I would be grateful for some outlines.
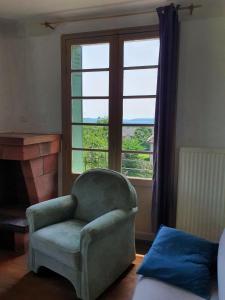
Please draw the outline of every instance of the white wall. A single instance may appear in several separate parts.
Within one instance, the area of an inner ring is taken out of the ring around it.
[[[225,17],[212,18],[182,22],[180,37],[179,81],[178,82],[178,102],[177,125],[177,146],[223,147],[225,147]]]
[[[17,36],[17,28],[16,24],[5,21],[0,21],[0,109],[0,132],[8,131],[12,131],[15,127],[14,111],[14,107],[13,103],[20,101],[25,98],[21,97],[24,89],[21,83],[21,76],[23,67],[22,66],[23,62],[20,54],[24,52],[21,49],[21,40]]]
[[[20,116],[17,120],[16,126],[19,131],[30,132],[61,132],[61,73],[60,64],[61,60],[60,55],[60,38],[54,35],[41,36],[43,37],[27,38],[24,39],[26,61],[25,62],[25,75],[24,79],[26,84],[24,100],[16,104],[17,112]]]

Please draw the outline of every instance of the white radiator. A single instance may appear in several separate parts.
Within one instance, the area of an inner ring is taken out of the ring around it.
[[[181,148],[179,156],[178,192],[177,205],[177,217],[176,224],[178,228],[210,240],[218,241],[223,229],[225,228],[225,150],[194,148]]]

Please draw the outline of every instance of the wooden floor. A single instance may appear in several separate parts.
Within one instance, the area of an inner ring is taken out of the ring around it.
[[[27,271],[26,262],[26,255],[20,256],[16,256],[13,254],[8,252],[0,251],[0,300],[75,300],[76,298],[74,289],[68,281],[62,277],[48,270],[44,270],[39,276]],[[107,290],[98,300],[131,300],[136,281],[136,269],[143,259],[143,255],[137,255],[136,260],[129,270],[118,279],[116,283]]]

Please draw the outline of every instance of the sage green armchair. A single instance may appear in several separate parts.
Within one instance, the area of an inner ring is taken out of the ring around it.
[[[135,189],[127,179],[122,175],[114,171],[103,169],[95,169],[86,172],[79,176],[73,185],[71,195],[61,197],[40,203],[32,206],[27,209],[27,216],[29,227],[29,270],[38,272],[39,267],[44,266],[60,274],[69,280],[75,288],[78,297],[85,300],[91,300],[95,299],[125,271],[135,258],[134,220],[137,209]]]

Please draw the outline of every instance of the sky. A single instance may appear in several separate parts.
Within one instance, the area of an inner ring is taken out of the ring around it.
[[[128,41],[124,43],[124,67],[151,65],[158,65],[159,39],[152,39],[150,40]],[[124,70],[124,87],[123,91],[125,96],[132,95],[156,95],[157,69],[143,69],[141,70]],[[97,44],[95,45],[82,45],[82,68],[86,69],[95,68],[109,68],[109,44]],[[83,72],[82,77],[83,84],[82,89],[82,96],[108,96],[109,88],[109,74],[106,70],[101,72]],[[149,98],[145,99],[123,99],[123,109],[124,119],[145,118],[154,118],[155,108],[155,99]],[[83,100],[83,118],[90,118],[107,117],[108,113],[108,100]],[[72,51],[72,63],[73,61],[73,49]],[[77,46],[71,46],[75,48]]]

